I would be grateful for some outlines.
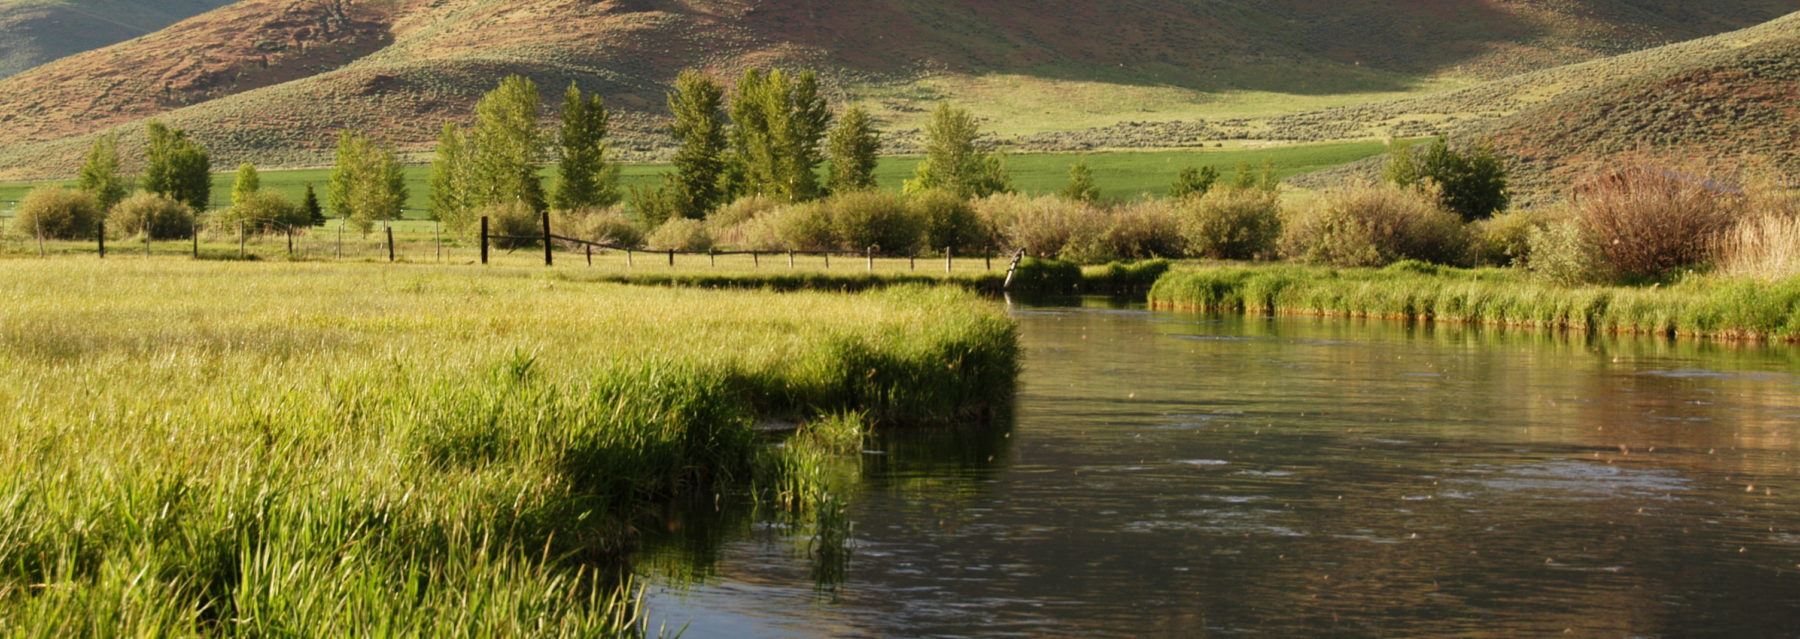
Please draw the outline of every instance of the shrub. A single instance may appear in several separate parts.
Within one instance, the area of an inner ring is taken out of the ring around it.
[[[1101,241],[1114,259],[1178,258],[1186,253],[1186,244],[1181,233],[1176,203],[1168,200],[1145,199],[1134,203],[1120,206],[1114,209]]]
[[[185,204],[165,195],[141,191],[126,198],[113,207],[108,216],[109,230],[125,237],[137,236],[146,232],[151,239],[175,239],[191,237],[194,231],[195,216],[191,208]]]
[[[1564,284],[1579,284],[1592,282],[1600,279],[1599,258],[1577,220],[1561,220],[1542,227],[1534,227],[1529,230],[1527,267],[1535,274],[1545,279]]]
[[[643,233],[620,206],[603,208],[592,208],[553,212],[552,221],[556,234],[574,238],[610,244],[627,248],[636,248],[643,244]]]
[[[780,207],[781,203],[767,196],[752,194],[737,199],[711,213],[707,219],[715,231],[731,227],[765,215]]]
[[[31,190],[17,206],[13,220],[13,227],[16,233],[29,237],[34,237],[41,233],[43,237],[57,239],[84,239],[95,237],[101,213],[98,202],[94,195],[86,192],[68,190],[58,186],[40,186]]]
[[[1727,275],[1774,279],[1800,276],[1800,216],[1776,215],[1759,216],[1739,223],[1734,229],[1721,235],[1713,244],[1712,253],[1717,271]]]
[[[646,239],[647,246],[655,250],[704,251],[713,247],[713,239],[705,223],[700,220],[684,218],[671,218],[652,231]]]
[[[862,250],[874,245],[879,252],[904,253],[912,251],[922,239],[923,231],[921,222],[901,196],[879,191],[858,191],[837,195],[826,201],[833,234],[841,247],[847,250]]]
[[[833,247],[834,241],[831,218],[824,203],[814,202],[780,208],[761,218],[768,220],[765,231],[752,234],[751,242],[767,241],[767,237],[774,237],[772,248],[795,250],[825,250]]]
[[[1509,202],[1507,169],[1505,163],[1491,143],[1484,143],[1459,151],[1451,149],[1441,136],[1422,152],[1416,152],[1407,145],[1394,147],[1385,175],[1394,185],[1405,187],[1424,187],[1435,184],[1433,194],[1444,208],[1459,215],[1466,221],[1484,219],[1506,208]]]
[[[1704,261],[1716,236],[1730,228],[1740,196],[1705,179],[1655,169],[1639,168],[1611,172],[1582,184],[1572,200],[1574,214],[1582,230],[1611,276],[1629,279],[1653,278],[1675,269]]]
[[[1439,208],[1433,193],[1388,186],[1357,185],[1326,194],[1317,207],[1293,217],[1282,236],[1282,250],[1288,257],[1303,261],[1341,266],[1379,266],[1405,259],[1447,264],[1462,264],[1468,261],[1471,243],[1469,231],[1455,215]]]
[[[1048,196],[1034,198],[1012,195],[1002,195],[975,201],[975,208],[1012,248],[1024,248],[1030,255],[1044,257],[1082,256],[1093,260],[1099,251],[1095,249],[1112,222],[1104,211],[1090,204]]]
[[[270,232],[311,226],[311,214],[274,190],[259,190],[245,195],[243,201],[214,215],[212,225],[221,232],[235,232],[241,223],[248,232]]]
[[[1204,195],[1183,201],[1179,213],[1181,236],[1185,239],[1189,253],[1215,259],[1249,260],[1272,253],[1281,234],[1281,205],[1278,193],[1270,190],[1228,187],[1212,190]]]
[[[1530,239],[1533,231],[1546,227],[1556,219],[1553,214],[1530,210],[1519,210],[1503,213],[1476,223],[1475,233],[1476,237],[1475,258],[1479,263],[1500,266],[1522,266],[1528,262],[1530,253]]]
[[[949,246],[960,252],[986,249],[991,244],[992,237],[968,201],[942,190],[932,190],[915,195],[910,202],[914,216],[918,218],[923,228],[925,248],[934,252]]]
[[[479,217],[489,218],[489,231],[491,238],[489,243],[502,248],[515,248],[540,243],[543,233],[541,214],[537,212],[527,203],[521,200],[513,200],[508,202],[486,205],[476,210],[475,215],[476,223],[470,225],[470,230],[477,235],[480,231]]]

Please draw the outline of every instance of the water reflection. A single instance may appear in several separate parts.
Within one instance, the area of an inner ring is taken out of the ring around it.
[[[706,568],[649,565],[644,572],[705,577],[661,580],[647,601],[654,618],[691,625],[687,636],[1099,636],[1548,634],[1770,636],[1800,629],[1800,444],[1800,350],[1363,321],[1221,317],[1073,306],[1019,313],[1028,359],[1013,426],[886,434],[854,462],[840,519],[806,525],[755,512],[697,535],[682,559]]]

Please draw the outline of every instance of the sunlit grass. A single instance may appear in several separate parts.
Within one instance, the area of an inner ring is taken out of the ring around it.
[[[856,295],[663,289],[574,282],[523,269],[56,258],[0,261],[0,467],[0,635],[277,635],[586,636],[627,631],[638,613],[616,568],[647,503],[723,491],[768,490],[806,497],[805,464],[767,446],[753,426],[764,419],[807,421],[854,412],[875,423],[940,420],[995,410],[1010,394],[1015,364],[1013,326],[990,304],[953,289],[902,288]],[[842,424],[821,432],[822,443],[842,440]]]

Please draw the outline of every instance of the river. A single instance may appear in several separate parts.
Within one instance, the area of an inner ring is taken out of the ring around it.
[[[643,569],[650,623],[697,637],[1092,637],[1537,635],[1570,632],[1577,636],[1794,636],[1800,626],[1800,348],[1601,337],[1399,322],[1222,316],[1141,310],[1090,300],[1014,309],[1027,357],[1010,426],[888,433],[873,439],[850,473],[837,542],[817,543],[817,530],[776,514],[749,517],[699,549],[666,550]]]

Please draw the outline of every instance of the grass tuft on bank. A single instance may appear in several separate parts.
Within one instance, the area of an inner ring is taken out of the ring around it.
[[[1216,311],[1463,322],[1609,333],[1647,334],[1722,339],[1800,342],[1800,277],[1775,280],[1694,276],[1664,287],[1562,286],[1514,269],[1460,269],[1406,261],[1383,268],[1340,269],[1300,266],[1235,266],[1174,271],[1158,280],[1148,297],[1158,307]]]

